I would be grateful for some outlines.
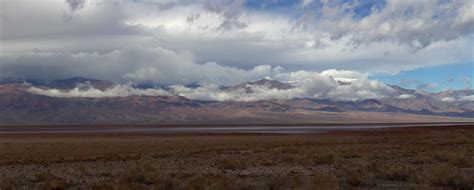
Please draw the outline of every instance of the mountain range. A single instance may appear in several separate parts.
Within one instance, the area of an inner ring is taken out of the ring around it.
[[[91,97],[73,96],[65,97],[51,96],[33,92],[31,88],[64,92],[92,88],[96,90],[105,91],[118,85],[109,81],[79,77],[64,79],[47,82],[39,81],[26,81],[15,79],[4,79],[0,84],[0,124],[139,124],[295,124],[326,123],[373,123],[396,122],[433,122],[474,121],[474,100],[456,101],[463,97],[472,97],[474,93],[473,89],[461,90],[451,90],[435,93],[406,89],[395,85],[390,86],[395,92],[394,96],[378,99],[367,99],[348,101],[326,99],[308,98],[275,99],[248,101],[220,101],[191,99],[178,94],[148,95],[133,95],[98,97]],[[269,89],[287,90],[294,87],[291,83],[282,82],[269,78],[229,86],[220,86],[221,91],[229,91],[242,90],[249,94],[254,93],[255,87],[262,87]],[[134,85],[134,88],[145,89],[173,89],[165,85]],[[195,83],[185,86],[190,89],[200,88],[200,84]]]

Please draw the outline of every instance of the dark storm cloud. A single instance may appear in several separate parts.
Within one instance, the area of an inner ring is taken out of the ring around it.
[[[66,0],[66,3],[68,3],[71,10],[74,11],[78,9],[83,8],[85,3],[85,0]]]
[[[219,24],[219,29],[224,30],[241,29],[247,27],[247,24],[243,22],[238,20],[243,11],[245,3],[245,0],[209,0],[204,2],[204,7],[205,9],[222,15],[224,19],[220,25]]]

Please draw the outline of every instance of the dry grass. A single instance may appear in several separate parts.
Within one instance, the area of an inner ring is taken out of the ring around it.
[[[158,136],[134,135],[124,136],[4,136],[0,137],[0,189],[122,189],[321,189],[378,188],[412,189],[410,188],[472,189],[474,185],[474,128],[464,127],[436,127],[430,128],[401,129],[345,132],[311,135],[254,135]]]

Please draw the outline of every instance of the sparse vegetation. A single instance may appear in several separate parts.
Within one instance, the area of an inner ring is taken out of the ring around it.
[[[329,172],[318,172],[314,174],[314,177],[312,183],[312,189],[322,189],[320,190],[326,189],[328,190],[333,189],[335,190],[340,188],[340,183],[338,179],[333,173]]]
[[[214,189],[347,189],[352,187],[361,188],[387,188],[404,189],[409,188],[472,189],[474,185],[474,128],[464,127],[436,127],[430,128],[397,129],[349,132],[339,132],[309,135],[221,135],[175,136],[134,135],[122,136],[67,136],[61,135],[39,136],[11,136],[5,135],[0,138],[0,189],[65,189],[69,188],[82,189]]]

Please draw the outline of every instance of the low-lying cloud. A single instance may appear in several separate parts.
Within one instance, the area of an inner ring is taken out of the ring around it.
[[[220,101],[238,101],[279,100],[298,98],[312,98],[323,99],[344,100],[349,101],[365,99],[379,99],[393,96],[394,90],[390,87],[380,82],[368,79],[366,75],[351,71],[326,70],[320,73],[303,71],[285,73],[281,71],[273,74],[274,80],[282,81],[291,84],[294,88],[285,89],[271,88],[264,85],[248,84],[243,88],[223,88],[219,85],[214,83],[206,83],[196,88],[192,88],[181,85],[171,85],[164,89],[160,88],[141,89],[135,88],[130,85],[119,84],[104,90],[97,89],[92,86],[79,86],[71,90],[65,90],[41,88],[33,87],[29,88],[29,92],[42,95],[56,97],[66,97],[64,98],[77,97],[99,98],[108,97],[122,97],[135,95],[142,96],[182,96],[191,99],[197,100]],[[243,71],[253,73],[256,69]],[[266,68],[262,70],[275,70],[275,68]],[[247,91],[247,88],[251,89],[251,93]]]
[[[402,94],[397,97],[399,99],[408,99],[415,98],[415,96],[410,94]]]
[[[31,93],[52,97],[69,98],[79,97],[80,98],[97,98],[116,97],[139,96],[169,96],[172,94],[161,89],[140,89],[134,88],[130,85],[123,85],[119,84],[105,90],[101,90],[93,87],[89,85],[80,85],[75,88],[70,90],[50,89],[46,89],[34,87],[31,87],[27,90]]]
[[[467,96],[462,96],[455,98],[457,97],[445,97],[441,99],[441,101],[446,102],[451,102],[462,101],[460,102],[467,101],[474,101],[474,95],[465,95]]]
[[[474,101],[474,95],[470,95],[468,96],[464,96],[459,99],[461,101]]]

